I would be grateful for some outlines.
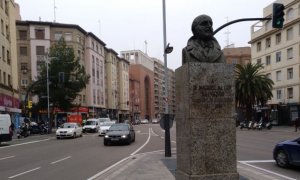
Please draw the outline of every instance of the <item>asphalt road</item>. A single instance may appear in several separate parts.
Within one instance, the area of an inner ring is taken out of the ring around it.
[[[11,142],[0,145],[0,169],[1,179],[20,179],[24,180],[45,179],[70,179],[74,180],[79,179],[87,179],[110,168],[123,159],[135,154],[163,150],[165,141],[164,136],[164,131],[160,128],[158,124],[143,125],[135,126],[136,136],[136,141],[130,145],[121,145],[103,146],[103,137],[100,137],[96,134],[85,134],[83,137],[74,139],[66,139],[58,140],[52,135],[31,136],[27,138],[19,140],[15,139]],[[300,136],[300,132],[295,133],[292,128],[285,128],[275,127],[271,130],[264,130],[260,131],[254,130],[243,130],[237,129],[237,153],[238,167],[244,167],[248,170],[250,167],[256,174],[258,170],[280,179],[300,179],[300,171],[298,168],[284,169],[277,167],[272,157],[272,151],[275,143],[287,139],[292,139]],[[176,130],[175,125],[171,130],[171,144],[172,148],[176,148]]]

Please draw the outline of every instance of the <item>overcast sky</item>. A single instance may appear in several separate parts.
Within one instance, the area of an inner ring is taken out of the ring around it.
[[[40,17],[42,21],[48,21],[53,22],[55,16],[58,23],[77,24],[87,31],[93,33],[106,43],[106,47],[111,48],[118,52],[125,50],[140,50],[147,53],[150,57],[154,57],[164,61],[163,56],[163,27],[162,0],[15,0],[20,6],[22,20],[29,20],[38,21]],[[202,14],[206,14],[212,17],[214,30],[229,21],[244,18],[259,18],[263,16],[263,8],[274,2],[274,0],[166,0],[166,15],[167,41],[174,47],[174,51],[168,55],[168,68],[175,69],[181,66],[181,54],[182,48],[186,46],[187,41],[192,34],[191,29],[191,24],[195,17]],[[255,21],[237,23],[224,28],[215,35],[222,48],[227,45],[228,42],[236,47],[251,46],[247,43],[250,39],[250,27]],[[147,41],[147,49],[144,42]],[[54,12],[54,1],[56,6]],[[228,36],[226,32],[230,32]]]

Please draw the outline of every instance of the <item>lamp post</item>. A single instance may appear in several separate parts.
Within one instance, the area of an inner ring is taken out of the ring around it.
[[[171,157],[171,150],[170,133],[169,120],[168,101],[168,75],[167,58],[167,54],[171,53],[173,51],[173,47],[169,46],[169,43],[167,46],[166,33],[166,15],[165,0],[162,0],[163,14],[163,34],[164,52],[164,64],[165,76],[164,74],[165,82],[165,91],[164,95],[165,103],[165,113],[164,118],[165,136],[165,157]]]
[[[49,125],[49,133],[51,133],[52,129],[52,122],[50,122],[50,109],[49,96],[50,92],[49,94],[49,66],[48,68],[49,64],[49,58],[47,55],[46,65],[47,63],[46,68],[46,72],[47,78],[46,76],[47,82],[46,81],[47,85],[47,118]]]

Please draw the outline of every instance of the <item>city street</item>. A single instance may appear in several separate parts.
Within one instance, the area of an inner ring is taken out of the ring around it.
[[[84,134],[82,138],[57,140],[53,135],[37,135],[22,139],[15,139],[11,142],[0,145],[0,167],[1,179],[57,179],[87,179],[106,170],[111,168],[119,162],[135,154],[164,150],[164,131],[160,128],[158,124],[147,124],[143,125],[134,126],[136,133],[136,141],[130,145],[121,145],[103,146],[103,137],[99,137],[98,134]],[[237,127],[237,147],[238,171],[247,171],[247,173],[252,173],[254,177],[256,173],[262,173],[271,178],[272,177],[279,179],[300,179],[300,170],[295,168],[287,169],[278,168],[275,163],[272,157],[272,152],[274,145],[278,142],[283,140],[296,138],[300,133],[295,133],[292,127],[275,127],[271,130],[241,130]],[[171,142],[172,148],[176,148],[176,130],[174,125],[171,131]]]

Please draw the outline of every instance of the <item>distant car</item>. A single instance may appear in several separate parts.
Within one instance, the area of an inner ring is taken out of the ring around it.
[[[98,131],[100,127],[100,123],[99,119],[88,119],[84,125],[83,128],[83,132],[98,132]]]
[[[142,119],[140,123],[143,124],[148,124],[149,122],[149,120],[147,119]]]
[[[111,126],[113,124],[115,124],[115,122],[113,121],[109,122],[105,122],[102,124],[101,124],[98,132],[99,134],[99,136],[101,136],[105,135],[107,131]]]
[[[75,123],[71,122],[72,123],[65,123],[58,128],[56,132],[56,135],[57,139],[70,137],[72,138],[81,137],[82,135],[82,127],[79,123]]]
[[[98,119],[100,123],[100,125],[104,123],[105,122],[110,122],[112,120],[109,118],[98,118]]]
[[[135,132],[132,125],[130,124],[122,123],[118,123],[116,124],[112,124],[108,131],[106,133],[104,137],[104,141],[103,141],[105,146],[110,144],[113,143],[125,143],[129,145],[130,143],[135,141]]]
[[[279,167],[285,168],[289,166],[289,165],[300,166],[300,136],[299,138],[292,140],[288,140],[278,143],[274,148],[273,153],[273,157]]]
[[[137,125],[141,123],[141,120],[140,119],[137,119],[133,120],[132,124],[135,125]]]
[[[156,119],[152,119],[152,123],[155,124],[159,123],[159,119],[155,118]]]

